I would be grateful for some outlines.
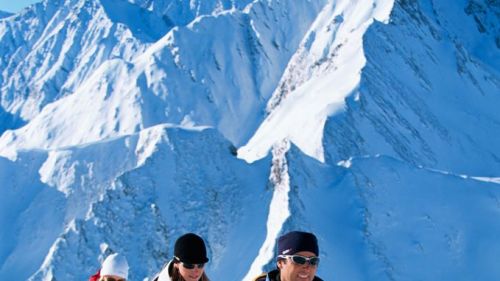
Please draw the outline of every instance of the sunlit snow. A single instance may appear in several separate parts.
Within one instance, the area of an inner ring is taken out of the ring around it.
[[[130,280],[150,280],[172,256],[175,239],[185,232],[196,232],[205,239],[210,260],[205,269],[211,280],[249,281],[256,275],[275,268],[276,239],[289,230],[313,231],[318,236],[321,261],[317,274],[324,280],[467,280],[496,281],[500,275],[498,263],[500,224],[500,141],[498,33],[500,9],[493,1],[475,0],[392,1],[388,0],[211,0],[201,1],[103,0],[43,1],[12,15],[0,14],[0,265],[0,280],[88,280],[108,254],[120,251],[130,263]]]

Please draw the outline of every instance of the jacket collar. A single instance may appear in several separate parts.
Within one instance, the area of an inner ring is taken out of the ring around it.
[[[277,281],[281,280],[279,278],[279,270],[277,269],[270,271],[267,275],[266,281]]]
[[[167,265],[163,267],[163,268],[158,275],[158,278],[154,280],[161,281],[171,281],[171,277],[170,276],[173,264],[173,263],[171,260]]]

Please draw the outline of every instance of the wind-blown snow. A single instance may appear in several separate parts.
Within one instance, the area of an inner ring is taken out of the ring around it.
[[[472,178],[480,181],[489,182],[493,183],[500,184],[500,178],[496,177],[495,178],[483,177],[470,177]]]

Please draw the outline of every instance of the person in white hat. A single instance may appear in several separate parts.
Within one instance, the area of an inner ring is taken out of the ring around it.
[[[128,277],[129,266],[125,257],[117,253],[115,253],[108,256],[104,261],[101,268],[99,281],[126,281]]]

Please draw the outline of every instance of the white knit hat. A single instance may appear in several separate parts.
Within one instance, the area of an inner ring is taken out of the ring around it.
[[[129,267],[127,261],[125,257],[116,253],[107,257],[103,263],[102,266],[100,273],[101,276],[110,275],[112,275],[128,279],[128,273]]]

